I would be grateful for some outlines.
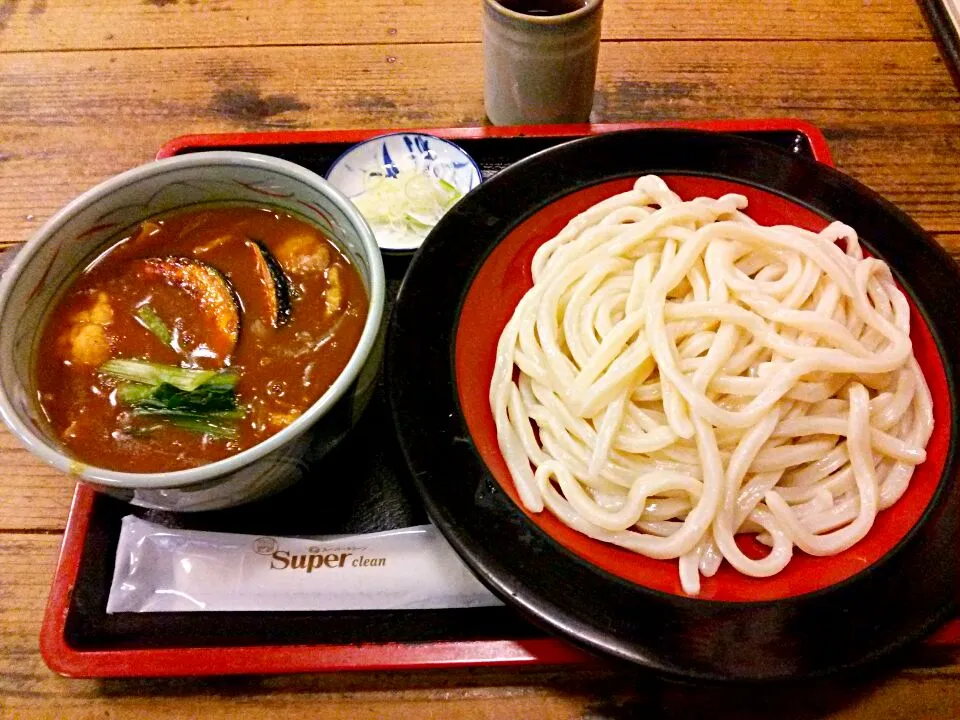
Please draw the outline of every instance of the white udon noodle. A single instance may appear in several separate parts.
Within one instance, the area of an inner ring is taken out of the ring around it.
[[[531,266],[534,284],[519,303],[499,341],[490,394],[501,449],[523,504],[533,513],[548,508],[562,522],[585,535],[657,559],[679,558],[680,583],[687,594],[698,595],[701,576],[713,576],[724,559],[741,574],[770,577],[786,567],[795,547],[815,557],[836,554],[854,545],[870,531],[877,513],[900,499],[924,454],[933,426],[931,395],[911,348],[908,304],[883,261],[864,257],[854,229],[836,222],[818,234],[790,226],[764,227],[742,213],[747,198],[733,194],[684,202],[657,176],[644,176],[628,191],[600,202],[579,215],[536,252]],[[733,541],[736,533],[751,533],[771,549],[763,559],[748,558]]]

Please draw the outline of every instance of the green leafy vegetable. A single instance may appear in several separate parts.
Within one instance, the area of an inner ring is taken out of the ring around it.
[[[171,411],[199,413],[236,410],[237,406],[235,391],[236,375],[225,373],[214,378],[192,391],[184,391],[168,383],[163,383],[155,386],[133,383],[121,385],[117,390],[117,398],[122,402],[146,411]]]
[[[180,428],[224,439],[236,439],[238,435],[237,421],[243,419],[245,413],[238,405],[235,387],[239,378],[235,373],[193,370],[135,360],[112,360],[102,366],[101,371],[128,381],[117,386],[116,395],[118,401],[131,407],[134,416],[165,422]],[[158,427],[155,423],[151,426],[130,429],[135,434],[148,434]]]
[[[163,321],[150,304],[141,305],[137,310],[136,315],[141,325],[149,331],[165,345],[170,346],[173,339],[172,332]]]
[[[158,386],[149,385],[140,383],[125,383],[117,386],[117,399],[121,402],[128,405],[135,405],[139,402],[150,399]]]
[[[182,390],[191,391],[208,382],[218,374],[215,370],[186,369],[174,366],[129,359],[114,359],[105,363],[100,367],[100,371],[123,380],[151,385],[159,385],[163,383],[167,383]]]

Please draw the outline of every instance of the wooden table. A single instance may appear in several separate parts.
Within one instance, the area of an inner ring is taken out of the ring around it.
[[[151,159],[162,142],[187,132],[312,128],[468,126],[484,123],[478,0],[332,0],[264,3],[257,0],[103,0],[0,0],[0,244],[19,244],[68,199],[109,176]],[[956,256],[960,251],[960,96],[913,0],[702,0],[607,0],[595,108],[597,121],[798,116],[824,129],[838,165],[906,210]],[[41,617],[73,488],[70,479],[36,462],[5,429],[0,437],[0,708],[7,717],[235,717],[268,711],[271,717],[395,718],[646,717],[711,717],[960,718],[960,651],[913,648],[864,676],[802,686],[746,690],[692,688],[600,667],[572,672],[487,671],[185,680],[83,681],[62,679],[46,669],[36,649]]]

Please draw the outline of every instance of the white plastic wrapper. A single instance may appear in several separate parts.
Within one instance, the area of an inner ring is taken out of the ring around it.
[[[113,580],[107,606],[107,613],[121,612],[367,610],[461,608],[502,604],[469,572],[434,526],[427,525],[371,534],[304,539],[194,531],[166,528],[130,515],[123,519]]]

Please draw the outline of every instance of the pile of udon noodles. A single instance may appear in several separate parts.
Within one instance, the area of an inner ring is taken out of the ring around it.
[[[490,394],[501,449],[523,504],[533,513],[548,508],[565,524],[588,536],[656,559],[678,559],[683,592],[697,595],[701,576],[712,576],[724,560],[741,573],[756,577],[774,576],[789,563],[795,547],[815,557],[839,553],[865,538],[878,513],[900,499],[924,453],[933,425],[931,396],[911,347],[908,304],[883,261],[864,257],[854,229],[836,222],[818,234],[790,226],[763,227],[743,213],[747,198],[733,194],[684,202],[657,176],[644,176],[629,191],[604,200],[578,216],[537,251],[532,263],[533,286],[521,300],[500,338]],[[733,540],[737,533],[750,533],[771,550],[761,560],[748,557]]]

